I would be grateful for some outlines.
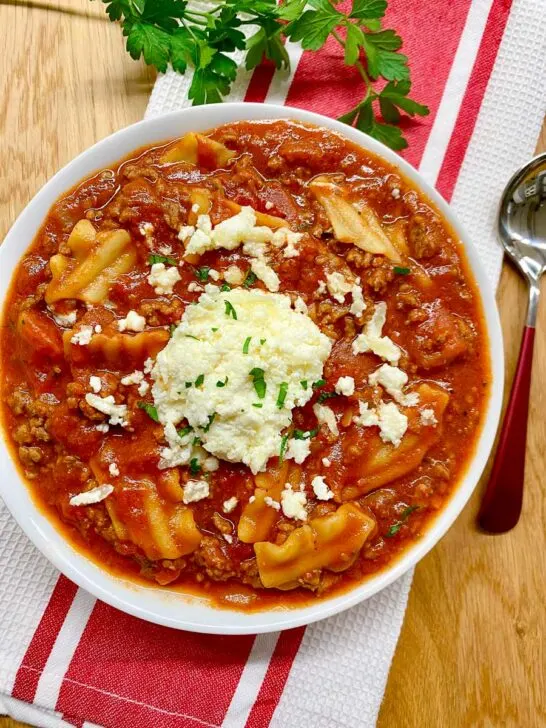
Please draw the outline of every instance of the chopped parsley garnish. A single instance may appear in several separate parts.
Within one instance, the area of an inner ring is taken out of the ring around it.
[[[394,266],[392,271],[396,274],[401,275],[406,275],[410,274],[410,268],[408,267]]]
[[[212,413],[214,414],[208,416],[208,423],[205,427],[201,428],[205,433],[208,432],[216,416],[216,413]]]
[[[243,348],[242,350],[244,354],[248,354],[249,350],[249,346],[251,341],[252,336],[251,338],[250,336],[246,338],[244,344],[243,343]]]
[[[256,408],[262,408],[263,406],[263,404],[261,403],[253,403],[252,406]]]
[[[260,344],[263,345],[266,341],[265,337],[264,339],[260,339]]]
[[[202,385],[204,381],[204,374],[199,374],[195,381],[195,386],[198,387]]]
[[[171,257],[155,254],[149,254],[149,264],[151,265],[159,263],[167,264],[175,266],[177,265],[177,261]]]
[[[237,314],[235,309],[231,303],[228,300],[224,301],[225,305],[225,313],[229,318],[230,316],[235,320],[237,320]]]
[[[288,383],[282,382],[279,387],[279,393],[277,399],[276,406],[280,409],[283,407],[286,397],[288,389]]]
[[[202,266],[202,267],[195,269],[195,274],[197,279],[201,282],[205,282],[208,280],[209,270],[210,272],[210,267],[206,266]]]
[[[309,431],[304,431],[296,428],[293,432],[293,438],[297,440],[303,440],[310,439],[318,434],[320,428],[315,428]]]
[[[185,388],[188,389],[192,387],[192,382],[185,382]]]
[[[170,337],[172,337],[177,327],[177,325],[175,324],[170,324],[169,329],[169,333]]]
[[[220,387],[218,388],[224,387],[227,385],[228,381],[228,376],[226,376],[224,381],[218,380],[216,383],[216,387]]]
[[[155,406],[144,402],[140,401],[136,404],[139,408],[146,412],[147,415],[155,422],[159,422],[159,419],[156,407]]]
[[[190,338],[195,340],[200,341],[200,339],[193,335],[185,334],[183,335],[187,338]]]
[[[301,379],[300,384],[304,390],[307,390],[308,386],[308,384],[307,380],[302,380]]]
[[[320,404],[326,400],[335,397],[339,396],[338,395],[337,393],[332,391],[333,392],[321,392],[316,401]]]
[[[220,291],[223,292],[231,291],[231,287],[229,284],[225,283],[220,287]]]
[[[251,269],[249,269],[246,275],[242,285],[247,289],[251,287],[256,281],[257,277]]]
[[[290,434],[288,433],[283,436],[281,440],[280,450],[279,455],[279,463],[282,463],[283,461],[287,446],[289,438],[290,438]]]
[[[213,327],[212,326],[211,331],[214,332],[218,331],[218,327]]]
[[[406,522],[409,517],[414,511],[419,509],[419,505],[413,505],[405,508],[402,512],[399,520],[392,525],[391,525],[386,534],[386,537],[393,537],[400,529],[402,525]]]
[[[251,370],[249,374],[253,379],[254,388],[259,398],[262,399],[265,397],[266,389],[266,384],[264,378],[264,370],[256,367]]]
[[[177,434],[182,438],[189,434],[189,433],[193,431],[192,427],[188,425],[189,426],[184,427],[179,430],[177,430]]]
[[[192,445],[195,446],[200,446],[202,443],[201,439],[197,436],[193,438]]]
[[[326,384],[326,380],[325,379],[321,379],[312,383],[312,387],[313,389],[317,389],[325,385]]]
[[[193,475],[197,475],[201,470],[202,469],[199,463],[197,458],[193,458],[190,460],[189,467],[190,473]]]

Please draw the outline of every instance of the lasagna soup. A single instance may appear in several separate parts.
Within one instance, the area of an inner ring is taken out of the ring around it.
[[[299,604],[351,587],[380,570],[417,539],[451,495],[471,458],[484,414],[490,375],[480,301],[459,241],[431,203],[395,168],[330,131],[288,121],[234,123],[140,150],[127,159],[86,179],[56,202],[15,273],[1,328],[3,421],[14,451],[34,496],[77,546],[109,570],[209,597],[215,603],[250,609]]]

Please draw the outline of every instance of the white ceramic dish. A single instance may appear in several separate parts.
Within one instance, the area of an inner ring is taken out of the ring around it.
[[[14,463],[4,440],[0,437],[0,494],[19,524],[37,548],[65,575],[100,599],[125,612],[156,623],[190,631],[225,634],[258,633],[290,628],[310,623],[340,612],[370,597],[393,582],[414,565],[436,544],[456,519],[477,484],[493,444],[501,407],[504,373],[502,336],[493,292],[473,245],[440,195],[425,182],[417,171],[384,145],[356,130],[334,120],[307,111],[271,105],[235,103],[196,107],[137,123],[110,136],[81,154],[55,175],[40,191],[19,216],[0,248],[0,302],[4,302],[14,268],[30,244],[52,205],[61,194],[95,171],[108,166],[139,147],[179,136],[191,130],[206,130],[226,122],[245,120],[289,118],[327,127],[394,164],[432,200],[451,224],[464,244],[473,273],[481,291],[490,344],[493,382],[484,425],[475,454],[464,478],[450,501],[422,539],[390,567],[349,592],[302,608],[252,613],[215,609],[200,599],[137,584],[108,574],[73,548],[35,505]]]

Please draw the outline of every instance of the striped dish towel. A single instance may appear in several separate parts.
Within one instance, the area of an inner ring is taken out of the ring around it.
[[[411,582],[410,573],[367,602],[343,614],[308,627],[275,634],[237,637],[205,636],[175,631],[142,622],[99,602],[61,576],[34,550],[0,503],[0,711],[37,726],[85,726],[177,728],[221,727],[228,728],[332,728],[369,728],[375,725]],[[405,155],[452,204],[477,245],[494,285],[500,272],[501,254],[494,237],[494,214],[499,196],[512,171],[532,154],[543,117],[546,92],[546,0],[395,0],[391,0],[387,18],[405,39],[405,51],[411,58],[415,97],[431,107],[431,116],[406,128],[410,146]],[[285,104],[337,116],[355,103],[360,88],[335,47],[328,45],[317,54],[305,53],[288,43],[292,64],[291,74],[275,73],[267,66],[240,75],[229,99]],[[188,81],[169,73],[157,80],[148,111],[149,117],[185,106]]]

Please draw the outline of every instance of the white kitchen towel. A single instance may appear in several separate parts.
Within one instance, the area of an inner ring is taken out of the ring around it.
[[[134,725],[191,728],[201,725],[241,728],[308,728],[372,728],[375,724],[407,601],[412,574],[407,574],[372,599],[347,612],[301,630],[257,637],[250,645],[239,638],[201,638],[149,625],[111,609],[62,578],[31,545],[0,503],[0,710],[39,726],[100,725],[117,728]],[[494,232],[495,211],[503,187],[513,170],[532,155],[546,107],[546,0],[414,0],[409,11],[406,0],[390,0],[389,17],[402,36],[412,64],[415,96],[431,106],[431,116],[407,129],[410,145],[406,155],[450,201],[476,244],[493,283],[497,283],[502,257]],[[351,94],[359,93],[335,49],[329,46],[317,54],[302,53],[295,45],[287,44],[293,63],[291,72],[272,73],[265,67],[252,74],[242,71],[228,99],[284,103],[336,116],[350,106]],[[169,72],[157,80],[146,115],[151,116],[185,107],[188,79]],[[207,690],[207,700],[198,700],[204,660],[206,670],[219,671],[220,682]],[[217,666],[221,659],[228,664],[230,654],[234,658],[223,673]],[[224,687],[237,668],[237,678],[230,689]],[[199,648],[200,659],[183,661]],[[168,657],[156,658],[157,644]],[[168,684],[174,673],[176,689]]]

